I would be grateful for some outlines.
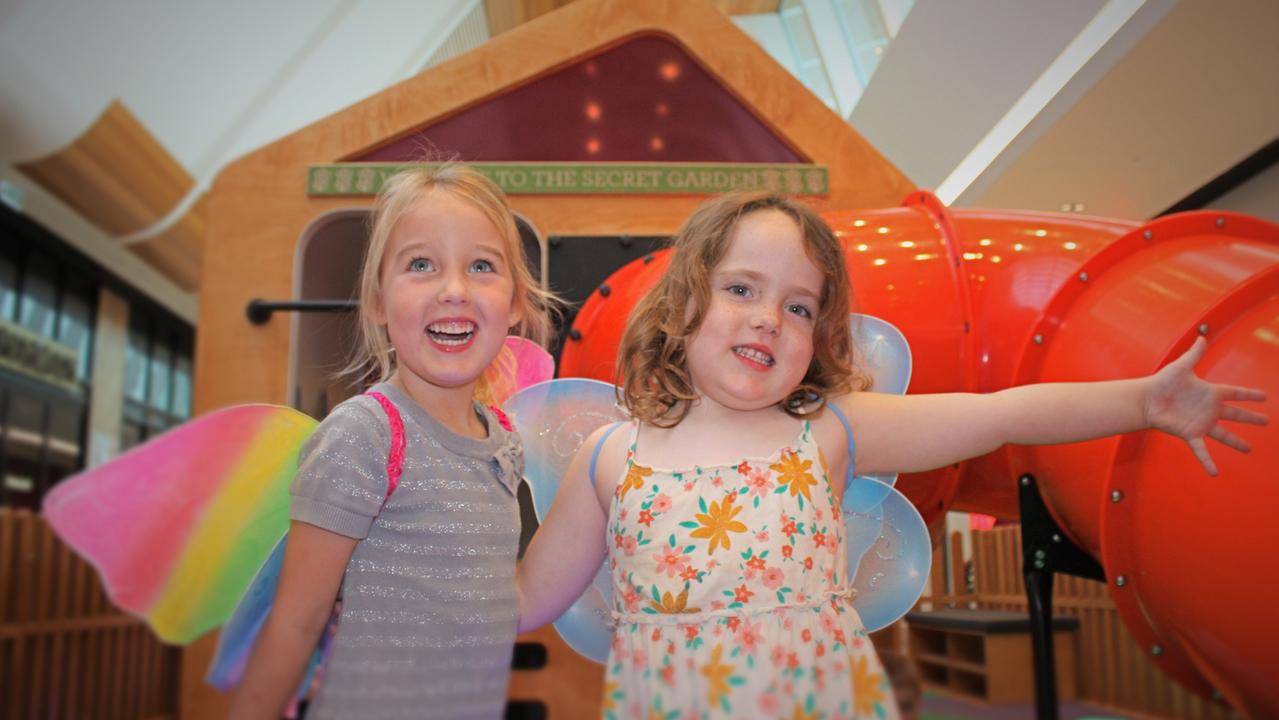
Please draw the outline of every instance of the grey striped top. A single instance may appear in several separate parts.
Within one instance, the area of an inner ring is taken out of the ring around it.
[[[373,387],[392,401],[402,414],[406,438],[405,458],[398,486],[383,508],[390,437],[387,415],[372,397],[358,396],[336,406],[303,448],[289,517],[359,540],[343,579],[341,616],[329,665],[307,718],[501,718],[505,710],[509,672],[518,619],[515,573],[520,524],[515,492],[524,463],[518,436],[504,430],[489,410],[476,406],[489,429],[489,438],[477,440],[452,433],[394,387],[384,383]]]

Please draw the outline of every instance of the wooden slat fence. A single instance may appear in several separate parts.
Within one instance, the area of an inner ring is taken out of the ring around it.
[[[176,717],[179,651],[160,642],[142,622],[115,609],[106,597],[95,570],[58,539],[40,516],[23,509],[0,508],[0,718],[40,720],[60,718],[122,720]]]
[[[1076,680],[1080,699],[1098,705],[1149,716],[1193,720],[1238,720],[1241,715],[1186,690],[1162,673],[1132,639],[1118,614],[1104,583],[1060,574],[1054,577],[1053,614],[1078,617],[1079,624]],[[973,533],[973,555],[976,605],[983,608],[1027,612],[1028,605],[1021,573],[1020,526],[1011,525]]]

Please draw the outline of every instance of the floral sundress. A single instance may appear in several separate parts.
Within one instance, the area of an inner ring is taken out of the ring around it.
[[[656,718],[673,720],[740,717],[798,719],[897,718],[890,684],[851,602],[841,513],[828,481],[825,461],[805,420],[795,441],[765,458],[749,458],[736,465],[699,466],[677,471],[646,467],[634,462],[638,427],[632,429],[624,476],[616,487],[609,515],[609,563],[616,628],[607,664],[602,712],[607,719]]]

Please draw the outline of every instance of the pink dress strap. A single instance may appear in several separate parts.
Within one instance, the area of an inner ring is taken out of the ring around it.
[[[399,412],[395,405],[382,393],[370,390],[366,394],[372,397],[382,406],[388,417],[391,433],[391,445],[387,463],[388,488],[384,502],[389,498],[396,487],[402,470],[406,443],[403,423]]]

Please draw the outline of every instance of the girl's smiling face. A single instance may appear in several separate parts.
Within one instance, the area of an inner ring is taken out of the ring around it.
[[[407,209],[392,228],[382,261],[382,292],[375,313],[378,322],[385,325],[396,354],[397,374],[410,392],[431,392],[433,388],[464,388],[468,394],[503,344],[508,331],[519,319],[513,300],[514,284],[500,232],[477,207],[445,190],[431,189]]]
[[[800,384],[812,363],[814,321],[818,314],[823,275],[808,256],[798,224],[780,210],[766,209],[744,215],[729,233],[729,248],[710,276],[709,297],[703,321],[686,343],[687,364],[695,388],[702,400],[735,410],[754,410],[773,406],[787,397]]]

